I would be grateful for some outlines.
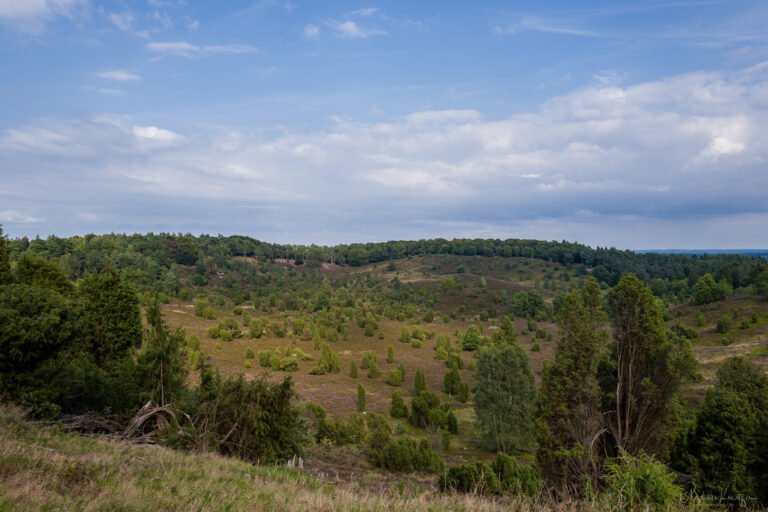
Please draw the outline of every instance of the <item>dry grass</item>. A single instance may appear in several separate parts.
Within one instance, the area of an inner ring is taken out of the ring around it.
[[[376,485],[376,475],[359,478],[356,483],[335,484],[297,470],[275,467],[260,467],[210,454],[187,454],[163,448],[132,445],[66,433],[54,428],[44,428],[23,421],[21,410],[4,404],[0,408],[0,511],[22,510],[75,511],[209,511],[283,510],[344,511],[411,511],[444,510],[465,511],[610,510],[605,505],[581,504],[536,503],[513,497],[491,499],[470,495],[449,495],[437,493],[433,485],[425,486],[408,474],[387,486]]]

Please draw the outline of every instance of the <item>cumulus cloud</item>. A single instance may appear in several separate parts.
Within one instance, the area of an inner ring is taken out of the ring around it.
[[[765,88],[768,66],[727,73],[693,73],[633,85],[595,84],[546,101],[536,110],[492,121],[476,110],[423,111],[384,123],[336,122],[320,130],[269,132],[243,126],[169,130],[130,118],[110,116],[65,122],[43,122],[6,130],[0,137],[0,153],[14,189],[31,191],[23,199],[3,198],[7,209],[22,211],[28,202],[36,218],[63,219],[48,200],[60,196],[80,205],[109,210],[119,219],[130,217],[138,229],[247,232],[270,240],[323,242],[431,236],[525,236],[576,239],[596,244],[635,247],[667,245],[706,246],[708,240],[737,245],[768,245],[764,227],[768,214],[765,192],[768,188],[768,95]],[[21,172],[29,168],[41,169],[42,176]],[[730,231],[740,221],[740,238]],[[687,230],[675,239],[676,230]]]
[[[259,53],[258,49],[249,45],[243,44],[208,45],[198,46],[185,41],[173,41],[169,42],[154,42],[148,43],[144,46],[149,52],[157,54],[160,56],[172,56],[188,58],[195,58],[225,54],[235,54],[233,55]]]

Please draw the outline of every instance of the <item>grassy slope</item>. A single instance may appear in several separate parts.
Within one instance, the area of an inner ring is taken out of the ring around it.
[[[319,511],[354,510],[359,511],[420,510],[491,511],[514,510],[552,510],[553,504],[535,505],[510,497],[494,500],[468,495],[442,495],[434,491],[434,485],[420,486],[409,475],[400,475],[400,482],[383,489],[374,487],[370,480],[360,479],[355,483],[336,485],[297,470],[275,467],[260,467],[210,454],[188,454],[152,446],[139,446],[96,438],[89,438],[24,422],[19,409],[0,404],[0,511],[64,510],[69,511],[185,511],[306,510]],[[561,510],[573,509],[567,505],[556,505]]]

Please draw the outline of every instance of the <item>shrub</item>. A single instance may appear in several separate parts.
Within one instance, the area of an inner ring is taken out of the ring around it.
[[[464,368],[464,362],[461,357],[459,352],[451,351],[448,355],[446,361],[446,366],[451,369],[458,369],[460,370]]]
[[[360,384],[358,384],[357,393],[357,408],[358,412],[364,412],[366,405],[366,395],[365,388]]]
[[[541,348],[539,343],[538,342],[534,342],[531,348],[532,353],[533,352],[539,352]]]
[[[207,336],[210,338],[215,339],[219,339],[220,335],[218,327],[212,326],[214,327],[210,327],[207,331]]]
[[[606,460],[606,492],[614,501],[628,509],[637,509],[649,507],[670,509],[679,503],[682,493],[681,488],[674,483],[675,477],[664,464],[654,458],[643,453],[635,457],[623,452],[618,458]]]
[[[287,358],[289,359],[282,360],[279,369],[285,372],[296,372],[299,368],[297,360],[294,358]]]
[[[392,394],[390,410],[390,416],[395,419],[408,417],[408,409],[406,405],[405,401],[400,391],[394,391]]]
[[[255,355],[252,349],[253,348],[248,347],[246,351],[246,358],[249,359],[254,359]]]
[[[439,360],[446,360],[448,356],[448,354],[447,350],[443,347],[437,347],[435,353],[434,359]]]
[[[412,439],[396,439],[388,442],[381,450],[377,458],[378,465],[390,471],[397,472],[426,471],[424,472],[440,473],[443,471],[444,463],[437,453],[433,452],[427,440],[423,439],[416,441]]]
[[[460,492],[487,495],[492,495],[499,494],[501,489],[500,483],[498,478],[494,472],[487,464],[479,462],[456,465],[449,467],[446,473],[440,477],[438,485],[442,491],[448,491],[450,490]]]
[[[321,375],[329,373],[336,373],[340,372],[340,366],[338,357],[331,349],[327,343],[323,343],[321,346],[321,355],[317,366],[310,371],[310,374],[315,375]]]
[[[391,365],[394,361],[394,350],[392,346],[388,346],[387,351],[387,355],[386,362]]]
[[[421,340],[417,339],[413,339],[411,342],[411,347],[417,349],[422,348],[423,344],[423,343]]]
[[[394,369],[389,372],[389,374],[386,380],[386,383],[392,386],[400,386],[403,381],[403,375],[398,369]]]
[[[542,479],[540,474],[534,467],[520,464],[513,458],[501,452],[498,452],[492,464],[492,469],[499,479],[502,489],[517,495],[524,495],[532,497],[540,493],[542,486]]]
[[[350,377],[355,379],[358,378],[358,370],[356,364],[353,362],[351,362],[350,365]]]
[[[726,315],[722,315],[718,320],[716,326],[716,332],[722,334],[728,333],[731,328],[731,319]]]
[[[271,366],[271,358],[272,354],[271,351],[260,351],[258,355],[259,365],[260,367],[264,367],[265,368]]]
[[[461,376],[458,369],[453,369],[444,375],[444,392],[449,395],[458,395],[461,383]]]

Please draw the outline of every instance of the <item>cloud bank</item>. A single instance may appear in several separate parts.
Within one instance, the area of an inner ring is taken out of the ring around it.
[[[730,73],[698,72],[622,87],[604,81],[549,100],[538,109],[495,121],[474,110],[424,111],[385,122],[371,123],[337,120],[321,131],[287,131],[269,137],[256,128],[195,126],[163,127],[116,115],[41,122],[6,130],[0,137],[3,182],[0,199],[6,205],[3,219],[10,234],[160,230],[251,234],[266,240],[322,243],[441,236],[527,237],[578,240],[597,245],[614,245],[622,247],[768,246],[768,201],[764,190],[768,190],[768,63]]]

